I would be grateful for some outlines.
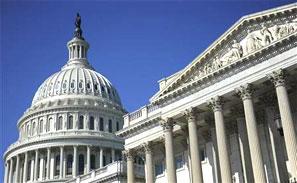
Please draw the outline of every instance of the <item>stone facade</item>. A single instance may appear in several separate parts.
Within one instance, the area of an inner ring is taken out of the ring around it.
[[[146,168],[146,183],[163,182],[173,183],[177,182],[212,183],[236,183],[297,182],[297,134],[297,95],[296,91],[297,75],[297,3],[243,17],[207,49],[188,65],[180,71],[160,81],[160,89],[150,100],[150,104],[124,116],[124,128],[116,134],[125,138],[125,150],[142,152]],[[127,167],[129,183],[134,183],[133,174],[129,174],[135,168],[131,165]],[[140,151],[144,148],[143,144],[150,144],[149,151]]]

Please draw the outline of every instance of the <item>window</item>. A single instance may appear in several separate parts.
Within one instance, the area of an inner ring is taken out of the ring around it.
[[[162,175],[164,170],[164,167],[162,162],[159,162],[155,164],[155,176]]]
[[[104,120],[101,116],[100,119],[99,129],[100,128],[99,130],[101,131],[104,131]]]
[[[112,120],[109,120],[108,126],[108,130],[111,134],[112,132]]]
[[[89,128],[90,130],[94,130],[94,117],[92,116],[90,116],[90,122],[89,120],[90,125],[89,123]]]
[[[120,130],[119,126],[119,122],[116,122],[116,130],[119,131]]]
[[[87,89],[90,89],[91,88],[90,83],[87,83]]]
[[[51,124],[53,120],[54,119],[50,118],[49,119],[47,122],[46,127],[46,131],[49,132],[51,127]]]
[[[27,136],[31,135],[29,134],[30,126],[28,125],[27,124],[26,131]]]
[[[57,155],[55,158],[55,164],[56,166],[55,171],[55,175],[59,175],[60,167],[60,155]]]
[[[81,154],[79,156],[79,164],[78,171],[80,175],[83,174],[84,174],[84,156],[85,155]]]
[[[183,158],[183,154],[176,156],[175,159],[176,165],[176,169],[179,169],[183,167],[184,163]]]
[[[33,124],[32,135],[35,135],[36,131],[36,123],[34,122]]]
[[[67,129],[73,129],[73,117],[71,114],[68,118]]]
[[[62,130],[63,118],[61,115],[58,119],[56,127],[56,130]]]
[[[39,133],[43,133],[43,120],[40,120],[39,125]]]
[[[80,87],[81,89],[83,84],[81,80],[79,83],[79,89]]]
[[[96,159],[95,161],[95,156],[93,153],[90,158],[90,163],[91,161],[90,168],[91,170],[95,169],[95,165]]]
[[[67,175],[72,174],[72,169],[73,161],[73,157],[71,154],[67,156],[67,170],[66,171]]]
[[[95,84],[94,87],[97,92],[98,89],[98,84]]]
[[[79,129],[84,129],[84,118],[85,117],[81,116],[79,118]]]

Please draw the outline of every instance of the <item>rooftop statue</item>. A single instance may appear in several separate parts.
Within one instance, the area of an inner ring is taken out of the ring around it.
[[[81,27],[81,18],[78,12],[75,20],[75,24],[76,28],[75,29],[74,36],[80,39],[83,39],[82,35],[82,31],[80,25]]]

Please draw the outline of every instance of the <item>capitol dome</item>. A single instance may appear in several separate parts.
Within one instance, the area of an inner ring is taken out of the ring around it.
[[[24,113],[18,121],[19,138],[16,142],[9,146],[4,155],[6,169],[9,170],[9,182],[63,182],[81,175],[89,173],[93,170],[103,167],[120,159],[124,142],[122,138],[116,136],[115,132],[119,131],[123,126],[123,116],[125,112],[116,89],[112,86],[111,82],[95,70],[89,63],[87,57],[87,53],[89,45],[82,36],[82,31],[80,27],[80,16],[78,15],[75,22],[76,26],[74,36],[67,44],[69,56],[67,63],[63,66],[59,72],[55,73],[46,79],[40,86],[35,94],[31,105]]]
[[[118,93],[109,80],[99,73],[88,67],[80,66],[72,66],[71,64],[65,66],[62,70],[52,75],[45,80],[38,89],[33,99],[32,105],[33,105],[50,100],[66,98],[79,97],[92,98],[110,102],[119,106],[121,106],[121,102]]]

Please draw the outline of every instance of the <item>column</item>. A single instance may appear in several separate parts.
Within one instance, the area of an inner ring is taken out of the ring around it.
[[[77,175],[77,146],[73,146],[73,158],[72,173],[73,177],[76,177]]]
[[[31,160],[30,164],[31,163],[30,169],[31,167],[30,176],[30,181],[33,182],[34,180],[34,165],[35,167],[34,163],[34,159],[32,156]]]
[[[59,164],[60,168],[59,173],[59,178],[62,179],[63,177],[63,164],[64,160],[63,162],[64,158],[64,148],[62,145],[60,148],[60,166]]]
[[[219,159],[220,168],[221,180],[224,183],[230,183],[232,182],[231,169],[228,151],[227,146],[227,139],[225,130],[223,113],[223,109],[222,104],[223,106],[222,98],[218,96],[214,98],[213,98],[208,102],[214,113],[215,123],[216,134],[217,140],[217,144]]]
[[[239,146],[240,150],[242,167],[244,176],[244,182],[246,183],[253,182],[253,177],[251,161],[250,151],[248,143],[248,140],[246,128],[246,123],[244,118],[243,117],[239,117],[236,119],[237,123],[239,140]]]
[[[47,161],[46,168],[47,166],[46,178],[47,180],[50,179],[50,163],[51,155],[50,157],[51,153],[51,149],[49,148],[47,148]]]
[[[197,126],[195,113],[197,113],[197,112],[194,107],[186,111],[185,115],[187,119],[188,123],[189,139],[189,145],[191,160],[191,171],[193,182],[198,183],[203,183],[203,177],[201,163],[199,149],[199,143]]]
[[[39,158],[39,153],[38,149],[36,150],[35,151],[35,158],[34,173],[34,180],[37,181],[38,179],[38,171],[39,165],[38,167],[39,160],[38,162]]]
[[[88,174],[90,171],[90,153],[91,149],[90,151],[90,146],[87,146],[87,165],[86,170]]]
[[[39,180],[43,180],[44,178],[44,169],[45,165],[44,164],[45,160],[44,159],[44,155],[42,155],[40,159],[40,163],[38,164],[40,164],[39,173]]]
[[[12,183],[13,177],[13,168],[14,170],[13,165],[14,161],[13,163],[13,158],[10,159],[10,163],[9,176],[9,183]]]
[[[23,169],[23,181],[24,183],[27,182],[27,175],[28,161],[28,152],[25,152],[24,166]]]
[[[126,150],[125,152],[124,150],[125,157],[126,155],[127,163],[127,183],[135,183],[134,172],[134,155],[132,151],[133,150]]]
[[[160,124],[163,128],[163,130],[165,138],[165,146],[166,162],[167,178],[167,182],[170,183],[176,183],[177,181],[176,174],[176,170],[174,154],[173,139],[173,129],[174,123],[172,119],[173,118],[168,118],[164,120],[161,120]]]
[[[111,149],[112,162],[115,162],[115,150],[113,149]]]
[[[5,172],[4,179],[4,183],[7,183],[8,181],[8,177],[9,167],[9,163],[10,162],[6,161],[5,166]]]
[[[297,137],[294,126],[291,109],[290,108],[290,104],[288,95],[285,84],[285,74],[283,69],[276,71],[269,75],[268,78],[274,83],[276,90],[277,97],[280,113],[281,119],[284,135],[285,143],[288,156],[288,158],[291,174],[292,174],[291,179],[297,178]]]
[[[16,174],[15,178],[15,182],[20,182],[20,178],[19,180],[20,174],[20,155],[17,155],[16,168],[16,172],[15,176]]]
[[[104,151],[103,153],[103,148],[100,148],[100,162],[99,162],[100,164],[100,168],[104,167],[103,166],[103,155]]]
[[[154,169],[153,162],[153,155],[152,151],[151,142],[148,142],[142,145],[144,149],[145,153],[146,172],[146,183],[154,183],[154,174],[153,167]]]
[[[252,96],[253,90],[251,84],[247,84],[236,89],[236,91],[243,101],[244,111],[246,123],[248,139],[250,149],[251,159],[253,169],[254,181],[258,183],[265,183],[266,181],[265,174],[264,165],[261,152],[260,143],[257,127],[257,124],[254,110],[253,105]]]

